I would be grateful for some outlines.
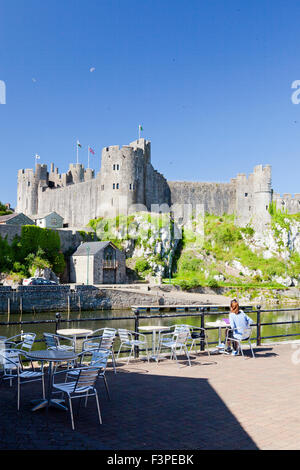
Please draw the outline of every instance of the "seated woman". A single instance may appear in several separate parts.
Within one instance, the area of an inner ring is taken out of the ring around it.
[[[228,337],[227,346],[226,352],[231,352],[230,344],[232,343],[233,348],[232,355],[238,355],[238,343],[235,341],[231,341],[230,338],[238,339],[239,340],[242,338],[245,331],[252,323],[252,319],[247,315],[239,308],[239,303],[235,299],[231,301],[229,318],[230,324],[230,329],[226,329],[226,336]]]

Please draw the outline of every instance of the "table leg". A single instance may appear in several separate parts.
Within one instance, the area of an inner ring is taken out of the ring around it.
[[[36,411],[40,409],[46,408],[48,414],[48,410],[50,406],[53,406],[57,408],[61,409],[65,411],[68,409],[64,404],[63,406],[64,400],[62,399],[55,399],[51,398],[52,387],[53,375],[53,368],[52,361],[49,362],[48,377],[48,383],[47,398],[39,402],[36,406],[32,408],[32,411]]]

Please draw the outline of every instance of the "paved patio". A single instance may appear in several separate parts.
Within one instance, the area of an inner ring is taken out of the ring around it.
[[[128,366],[120,361],[117,376],[109,367],[107,374],[112,400],[107,400],[102,380],[98,385],[103,421],[102,427],[98,423],[94,399],[90,400],[87,409],[82,408],[78,418],[75,412],[75,432],[71,430],[69,414],[55,409],[49,410],[49,420],[47,426],[45,410],[31,412],[30,399],[40,396],[40,384],[29,384],[22,388],[21,412],[16,411],[16,397],[6,382],[0,386],[0,449],[91,449],[128,450],[249,449],[300,449],[300,345],[286,344],[256,347],[256,359],[227,356],[193,355],[192,367],[186,366],[183,359],[180,367],[167,359],[159,364],[136,361]],[[299,365],[293,363],[292,356],[299,360]]]

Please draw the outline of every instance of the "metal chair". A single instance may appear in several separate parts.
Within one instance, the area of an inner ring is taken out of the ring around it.
[[[97,377],[103,379],[105,385],[107,396],[110,401],[110,395],[108,385],[105,374],[107,365],[108,359],[110,355],[110,351],[89,350],[90,351],[84,351],[78,354],[78,358],[80,359],[79,364],[73,369],[68,369],[66,376],[66,382],[69,378],[73,379],[79,375],[80,369],[88,367],[92,367],[101,368]],[[88,356],[89,363],[85,365],[84,361]]]
[[[73,351],[75,351],[75,340],[72,338],[50,333],[43,333],[44,339],[44,341],[47,347],[47,349],[52,350]],[[70,345],[62,344],[61,345],[61,341],[66,341],[71,343]],[[56,371],[57,367],[58,367],[56,363],[54,363],[54,370]],[[69,369],[69,362],[67,362],[67,366]],[[62,362],[58,363],[62,365]]]
[[[178,348],[181,352],[183,348],[186,354],[188,361],[190,367],[191,365],[189,354],[187,346],[187,342],[189,337],[189,329],[185,328],[178,328],[176,332],[170,333],[165,333],[161,335],[158,348],[157,363],[159,362],[159,358],[160,354],[162,348],[167,348],[171,350],[171,359],[175,357],[176,362],[179,366],[176,353]]]
[[[145,346],[148,363],[149,361],[149,357],[147,340],[145,335],[144,334],[125,329],[118,329],[118,333],[120,340],[120,345],[117,357],[117,361],[118,360],[121,349],[124,345],[130,347],[130,353],[128,357],[127,364],[128,364],[135,347],[138,346],[138,347],[143,346]],[[142,339],[134,339],[136,334],[139,338],[144,338]]]
[[[21,351],[26,352],[27,352],[31,351],[33,343],[34,343],[36,337],[36,333],[27,332],[29,333],[22,333],[9,338],[5,340],[5,344],[6,348],[10,348]],[[20,338],[20,342],[16,341],[17,338]]]
[[[206,350],[208,354],[209,357],[210,355],[208,344],[208,340],[205,328],[199,327],[198,327],[191,325],[182,324],[177,326],[184,328],[185,327],[189,330],[189,335],[187,344],[189,344],[190,345],[189,352],[191,352],[194,346],[196,349],[196,344],[197,340],[201,340],[203,339],[206,345]]]
[[[114,352],[113,347],[116,336],[117,330],[113,328],[100,328],[102,329],[94,330],[92,338],[91,336],[83,342],[82,347],[82,351],[87,351],[91,349],[96,349],[103,352],[108,350],[112,358],[113,368],[116,375],[116,364]],[[99,336],[98,333],[102,333]],[[95,337],[95,332],[97,334]]]
[[[225,346],[227,343],[227,341],[235,342],[238,346],[237,351],[241,351],[241,353],[244,359],[245,359],[244,352],[243,354],[242,342],[246,342],[247,341],[250,347],[251,353],[252,353],[252,357],[255,358],[255,355],[252,346],[251,341],[252,327],[249,325],[243,332],[240,338],[229,337],[229,332],[227,333],[225,341]],[[225,354],[225,351],[222,353]]]
[[[102,419],[100,409],[99,401],[97,391],[95,386],[99,373],[101,369],[93,367],[87,367],[85,368],[73,369],[73,373],[77,370],[79,371],[76,380],[71,382],[57,383],[53,382],[53,388],[65,394],[68,400],[69,404],[69,409],[71,418],[72,428],[74,431],[74,421],[72,404],[72,400],[76,398],[80,399],[84,397],[86,398],[85,403],[85,408],[87,405],[87,398],[91,396],[95,396],[97,406],[99,421],[102,425]],[[54,373],[54,380],[57,375],[63,373],[62,371]]]
[[[45,399],[45,392],[44,377],[43,362],[41,363],[41,367],[38,372],[32,365],[31,370],[26,370],[24,369],[20,360],[20,355],[23,353],[19,350],[11,349],[5,350],[0,350],[0,357],[3,367],[3,374],[1,378],[1,382],[5,380],[10,380],[10,386],[12,386],[12,380],[17,378],[17,409],[20,409],[21,386],[28,383],[41,380],[42,386],[43,399]]]
[[[43,333],[45,344],[46,342],[47,349],[51,350],[52,349],[70,351],[75,351],[75,342],[73,338],[67,337],[60,335],[49,333]],[[71,342],[71,345],[61,344],[61,341],[64,341]]]

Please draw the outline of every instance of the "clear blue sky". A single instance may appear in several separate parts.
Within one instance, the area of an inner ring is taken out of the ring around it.
[[[271,164],[273,168],[273,188],[280,192],[300,192],[300,105],[291,103],[292,82],[300,78],[299,46],[300,42],[300,2],[296,0],[45,0],[0,0],[0,79],[6,82],[7,103],[0,106],[0,201],[16,204],[17,169],[33,167],[35,153],[40,154],[42,163],[54,162],[62,172],[67,170],[69,162],[75,161],[75,143],[78,138],[83,146],[80,154],[82,163],[87,164],[87,144],[97,150],[92,165],[98,171],[100,167],[100,150],[107,145],[124,145],[137,138],[138,123],[144,126],[144,136],[152,141],[152,162],[169,180],[228,181],[239,172],[250,173],[256,164]]]

